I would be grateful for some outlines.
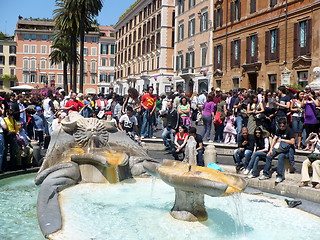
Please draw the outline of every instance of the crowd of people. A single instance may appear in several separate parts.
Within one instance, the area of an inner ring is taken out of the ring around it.
[[[308,86],[302,91],[297,91],[281,86],[274,92],[259,88],[255,91],[244,89],[231,90],[224,94],[219,88],[213,89],[209,93],[205,92],[191,94],[175,92],[158,96],[153,93],[155,89],[151,86],[140,94],[135,88],[130,88],[125,96],[118,96],[111,88],[108,94],[89,95],[77,94],[73,92],[67,93],[61,90],[56,92],[48,91],[46,96],[31,94],[2,94],[0,98],[0,171],[14,170],[28,167],[32,165],[32,141],[36,141],[41,148],[46,148],[48,144],[46,141],[57,127],[62,119],[71,111],[77,111],[86,118],[91,117],[102,119],[112,118],[119,130],[124,132],[134,140],[138,142],[145,138],[155,138],[154,133],[158,128],[162,129],[162,138],[166,150],[172,153],[175,159],[180,160],[184,159],[184,150],[190,136],[194,138],[197,143],[196,149],[198,165],[204,166],[203,154],[204,150],[203,140],[239,145],[234,152],[234,158],[237,172],[241,172],[251,178],[258,177],[262,180],[270,178],[272,161],[277,155],[278,161],[276,183],[283,181],[284,162],[288,159],[293,172],[295,166],[294,157],[295,149],[304,150],[311,150],[313,154],[303,166],[304,171],[301,186],[307,186],[310,180],[308,170],[311,166],[315,175],[312,179],[312,185],[320,189],[319,178],[319,172],[320,154],[317,160],[317,154],[319,141],[320,111],[320,93],[312,91]],[[266,162],[261,176],[257,165],[261,159]],[[193,125],[203,125],[201,132],[197,133],[197,128]]]

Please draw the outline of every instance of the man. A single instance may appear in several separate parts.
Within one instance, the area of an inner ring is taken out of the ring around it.
[[[25,106],[24,99],[24,95],[18,95],[18,97],[17,101],[13,102],[11,106],[14,112],[14,119],[23,123],[24,125],[26,122],[26,112],[27,108]]]
[[[246,127],[248,122],[247,107],[250,102],[250,99],[246,96],[248,96],[246,92],[242,92],[239,96],[235,101],[234,105],[236,120],[236,128],[238,136],[239,136],[242,128],[244,126]]]
[[[254,149],[254,138],[252,135],[248,134],[248,128],[246,127],[242,127],[241,133],[238,138],[238,148],[234,150],[234,155],[233,155],[236,166],[236,169],[237,173],[248,166],[252,153]],[[242,158],[246,158],[245,159],[244,163],[242,162]]]
[[[98,96],[99,97],[96,101],[95,99],[95,106],[96,110],[95,112],[98,118],[100,119],[104,117],[104,113],[110,109],[107,109],[108,103],[109,102],[105,99],[103,94],[101,93],[99,93]]]
[[[52,99],[53,99],[53,95],[51,91],[48,91],[48,95],[46,98],[43,102],[43,108],[44,112],[43,113],[45,120],[46,127],[48,132],[50,136],[51,135],[53,131],[52,127],[52,123],[54,119],[55,108],[54,107]]]
[[[134,133],[133,128],[138,136],[139,141],[140,141],[140,137],[139,133],[138,124],[137,118],[133,115],[134,112],[132,107],[130,106],[128,106],[126,112],[126,114],[122,115],[119,120],[118,127],[121,130],[119,131],[125,132],[132,140],[136,139],[134,137]]]
[[[105,99],[109,100],[110,99],[111,99],[113,94],[116,94],[114,92],[114,88],[112,87],[109,88],[109,92],[106,96]]]
[[[66,103],[65,107],[64,107],[60,109],[71,111],[75,111],[79,112],[80,108],[83,108],[84,106],[84,105],[81,101],[77,100],[77,93],[72,93],[71,95],[71,99]]]
[[[165,111],[161,111],[160,114],[164,116],[166,116],[166,124],[163,131],[162,136],[163,141],[165,146],[165,150],[171,150],[173,146],[174,138],[175,133],[178,128],[179,122],[179,115],[176,109],[173,108],[173,103],[170,101],[168,101],[167,104],[167,108]],[[170,139],[171,142],[169,143],[168,139]]]
[[[281,86],[278,88],[279,102],[275,102],[275,104],[278,108],[275,118],[277,123],[280,119],[287,119],[287,114],[289,110],[290,106],[290,98],[287,94],[286,96],[287,90],[285,86]],[[278,126],[277,127],[278,129]]]
[[[272,161],[277,155],[278,157],[277,175],[275,182],[278,183],[282,182],[284,179],[283,173],[284,169],[284,164],[285,158],[288,158],[290,163],[291,167],[294,167],[294,158],[295,150],[294,146],[295,142],[294,133],[292,129],[287,125],[286,119],[282,118],[278,121],[279,130],[278,128],[275,135],[273,138],[269,152],[267,154],[266,160],[266,164],[263,171],[263,175],[258,179],[263,180],[270,179],[270,170],[272,163]],[[278,143],[279,146],[276,146],[276,143]]]
[[[155,138],[153,135],[153,128],[155,115],[156,103],[156,98],[154,94],[153,96],[153,90],[154,90],[152,86],[148,86],[148,93],[144,94],[141,99],[141,106],[144,111],[142,117],[141,137],[142,138],[148,137],[149,138]]]
[[[195,127],[191,127],[189,130],[189,136],[193,136],[197,144],[196,143],[197,159],[197,165],[200,166],[204,167],[204,158],[203,156],[204,152],[204,148],[202,136],[199,134],[197,134],[197,131]]]

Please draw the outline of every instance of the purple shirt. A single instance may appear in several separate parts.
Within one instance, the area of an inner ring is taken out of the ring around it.
[[[203,115],[208,116],[212,116],[212,112],[214,112],[214,107],[215,105],[213,101],[209,101],[211,102],[205,102],[203,106]]]
[[[315,112],[316,111],[316,107],[314,102],[308,103],[310,102],[307,102],[305,108],[305,116],[304,123],[307,124],[317,124],[317,120]]]

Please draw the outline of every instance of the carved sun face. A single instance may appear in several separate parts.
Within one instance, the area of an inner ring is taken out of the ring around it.
[[[106,125],[102,122],[104,121],[92,118],[84,118],[86,119],[81,119],[77,121],[77,129],[75,133],[74,134],[75,139],[78,144],[83,147],[88,145],[92,140],[93,142],[95,147],[99,147],[106,146],[108,141],[109,136]]]

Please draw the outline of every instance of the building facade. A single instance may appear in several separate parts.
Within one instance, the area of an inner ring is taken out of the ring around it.
[[[5,91],[7,92],[11,89],[9,88],[15,86],[16,82],[16,42],[12,39],[14,38],[5,37],[4,39],[0,40],[0,91]]]
[[[115,64],[115,32],[113,27],[109,26],[99,26],[100,36],[99,41],[99,45],[100,51],[98,63],[99,63],[98,68],[98,74],[99,78],[98,87],[98,92],[105,93],[109,92],[110,87],[113,87],[113,85],[115,78],[115,70],[114,72]]]
[[[210,89],[212,77],[212,59],[213,55],[212,51],[213,7],[212,1],[206,0],[177,0],[175,8],[176,17],[175,18],[175,44],[174,48],[175,62],[175,75],[174,79],[175,85],[175,90],[181,92],[185,91],[190,93],[195,92],[209,91]]]
[[[241,88],[255,89],[259,87],[266,89],[276,90],[281,85],[300,85],[303,87],[313,80],[312,72],[313,68],[320,65],[320,47],[319,40],[320,18],[320,1],[308,0],[284,0],[286,1],[274,0],[259,1],[257,0],[232,0],[226,1],[219,0],[214,1],[213,52],[213,86],[227,90]]]
[[[35,87],[53,86],[58,87],[63,87],[63,63],[55,65],[50,63],[49,54],[53,51],[51,38],[54,32],[54,22],[50,21],[19,19],[17,25],[15,32],[15,40],[17,44],[17,50],[16,54],[17,58],[16,73],[18,85],[26,84]],[[85,37],[84,52],[84,93],[89,94],[98,93],[98,79],[99,46],[99,31],[87,33]],[[80,77],[79,72],[79,65],[78,67],[77,87],[78,86]],[[70,76],[68,70],[68,81],[70,84]]]
[[[174,28],[174,0],[137,0],[129,9],[127,12],[122,15],[115,26],[116,36],[116,76],[115,91],[120,94],[126,94],[129,87],[135,87],[140,93],[148,86],[153,86],[156,94],[169,93],[173,87],[173,82]]]

